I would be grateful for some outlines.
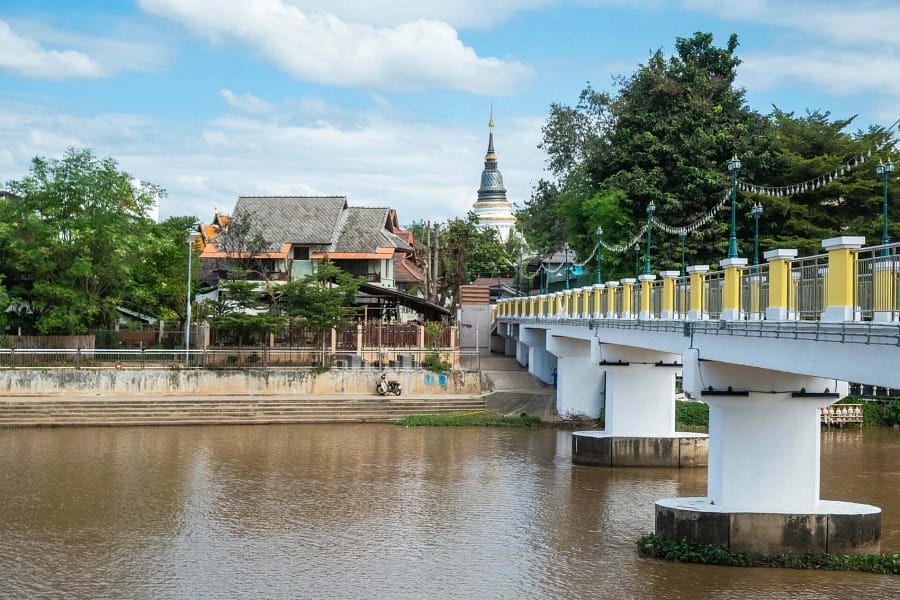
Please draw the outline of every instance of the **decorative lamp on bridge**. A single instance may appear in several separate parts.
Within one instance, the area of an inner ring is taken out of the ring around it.
[[[760,203],[756,203],[751,209],[751,213],[754,219],[754,266],[759,265],[759,219],[763,211],[763,207]]]
[[[653,223],[653,214],[656,207],[652,200],[651,200],[647,208],[648,219],[647,232],[647,249],[645,257],[644,274],[651,274],[651,260],[650,256],[651,248],[651,239]]]
[[[893,173],[894,165],[889,159],[886,163],[879,162],[876,166],[876,172],[883,182],[883,227],[881,244],[889,244],[888,227],[888,184],[892,171]],[[883,249],[882,254],[887,255],[887,249]]]
[[[736,212],[737,190],[737,182],[739,173],[741,166],[741,162],[735,155],[728,164],[728,170],[731,175],[732,181],[731,221],[729,243],[728,258],[738,258],[738,252],[736,234]]]
[[[564,248],[565,254],[564,270],[565,268],[565,288],[566,290],[570,289],[569,276],[569,259],[568,259],[570,247],[567,241]]]
[[[598,284],[602,283],[602,239],[603,231],[602,227],[598,226],[596,230],[597,240],[598,238],[597,247],[597,258],[596,279],[596,283]]]

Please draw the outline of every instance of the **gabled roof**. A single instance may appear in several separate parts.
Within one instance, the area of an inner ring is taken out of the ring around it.
[[[376,252],[382,248],[396,248],[411,253],[412,249],[406,242],[385,228],[389,208],[349,207],[345,211],[345,218],[335,241],[327,251],[331,253],[353,253],[366,254]]]
[[[415,264],[405,258],[394,258],[394,280],[403,283],[418,283],[424,281],[424,276]]]
[[[254,223],[268,243],[268,251],[273,252],[281,251],[283,244],[322,245],[331,245],[340,218],[347,205],[346,196],[319,197],[281,196],[271,197],[240,196],[231,215],[238,216],[245,214],[250,215]]]

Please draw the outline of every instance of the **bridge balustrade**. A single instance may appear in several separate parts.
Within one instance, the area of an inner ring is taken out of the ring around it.
[[[662,272],[659,279],[654,275],[642,275],[639,281],[629,278],[541,296],[500,300],[494,312],[497,318],[560,319],[627,319],[634,318],[672,320],[680,319],[810,321],[841,321],[900,322],[900,243],[859,248],[859,238],[843,237],[825,241],[829,253],[797,258],[795,250],[775,250],[765,253],[769,263],[749,266],[731,260],[725,270],[708,272],[706,265],[689,266],[686,277],[675,271]],[[738,288],[728,296],[730,305],[725,307],[726,280]]]

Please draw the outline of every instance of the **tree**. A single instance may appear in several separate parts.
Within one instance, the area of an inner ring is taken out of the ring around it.
[[[752,201],[761,202],[765,208],[761,224],[761,248],[797,248],[801,256],[821,252],[820,240],[843,234],[864,235],[869,243],[877,243],[881,241],[883,197],[881,181],[876,176],[874,166],[878,160],[871,160],[857,166],[823,186],[787,196],[758,196],[743,194],[746,207]],[[777,136],[776,154],[779,160],[778,170],[754,182],[772,186],[782,186],[800,183],[825,174],[830,174],[874,148],[882,148],[884,159],[894,145],[893,136],[882,128],[875,127],[853,133],[846,131],[856,117],[832,119],[829,112],[809,111],[802,118],[776,108],[770,114]],[[888,182],[893,191],[888,196],[896,201],[896,184]],[[777,223],[777,227],[765,226],[770,223]],[[895,223],[898,217],[894,210],[893,214]]]
[[[217,237],[218,249],[227,256],[223,264],[218,264],[218,270],[228,271],[229,277],[233,278],[233,272],[254,272],[264,275],[266,270],[262,256],[267,250],[269,245],[260,229],[256,226],[252,214],[239,210],[233,215],[224,231]]]
[[[95,328],[111,328],[116,317],[116,307],[128,296],[128,289],[139,269],[144,236],[155,225],[147,216],[149,208],[163,193],[159,187],[143,182],[137,185],[129,174],[119,170],[113,158],[98,159],[90,150],[69,149],[61,160],[34,158],[27,178],[7,183],[11,194],[0,199],[0,221],[7,224],[0,241],[5,258],[1,267],[12,305],[18,308],[11,324],[22,327],[24,332],[48,334],[79,334]]]
[[[319,264],[314,274],[305,276],[302,280],[290,282],[279,287],[278,310],[298,324],[309,327],[319,332],[322,346],[322,367],[326,366],[325,357],[327,353],[325,333],[333,328],[346,326],[352,323],[352,318],[359,310],[355,307],[356,295],[363,280],[355,277],[332,264]]]
[[[668,58],[658,50],[629,77],[618,78],[616,96],[596,92],[589,86],[583,91],[576,107],[552,106],[541,146],[546,150],[557,193],[547,186],[538,196],[543,214],[554,212],[566,223],[567,237],[579,256],[587,256],[596,242],[594,231],[599,224],[604,230],[604,240],[614,243],[630,240],[646,220],[646,207],[653,200],[657,219],[674,226],[692,222],[717,205],[730,188],[725,164],[735,154],[740,155],[747,175],[763,174],[776,166],[773,129],[766,117],[747,108],[743,89],[735,87],[737,37],[732,34],[725,48],[714,47],[712,34],[696,33],[692,38],[676,38],[676,53]],[[713,261],[726,256],[728,220],[722,217],[688,238],[692,256],[701,261]],[[673,236],[654,237],[657,256],[678,257],[678,238]],[[604,220],[584,218],[593,214],[584,204],[593,199],[604,206]],[[619,216],[624,216],[627,228],[624,232]]]

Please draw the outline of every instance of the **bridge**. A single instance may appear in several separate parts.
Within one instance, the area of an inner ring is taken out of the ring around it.
[[[900,388],[900,243],[863,248],[865,238],[844,236],[822,241],[823,254],[799,258],[795,249],[777,249],[765,253],[766,264],[749,266],[743,258],[723,259],[717,272],[704,265],[606,282],[571,290],[499,300],[493,311],[499,334],[505,338],[505,351],[541,380],[551,383],[556,372],[558,413],[604,416],[606,429],[603,433],[577,432],[573,437],[573,460],[597,465],[708,466],[707,497],[662,499],[656,503],[657,533],[766,554],[815,550],[843,553],[871,552],[879,549],[880,509],[874,506],[820,499],[820,410],[847,395],[848,381]],[[704,436],[674,432],[676,374],[681,374],[685,394],[710,406],[708,453]]]

